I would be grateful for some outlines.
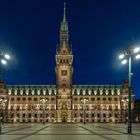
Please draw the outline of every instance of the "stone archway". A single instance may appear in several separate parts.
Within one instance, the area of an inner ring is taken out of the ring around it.
[[[61,121],[62,123],[66,123],[67,121],[67,112],[62,112],[61,117]]]

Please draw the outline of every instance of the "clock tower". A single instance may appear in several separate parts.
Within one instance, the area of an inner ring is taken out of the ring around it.
[[[64,10],[63,21],[61,22],[60,31],[60,43],[56,51],[56,66],[55,70],[56,74],[56,89],[57,93],[56,98],[56,122],[72,122],[72,79],[73,69],[72,65],[73,61],[73,57],[72,50],[69,45],[69,36],[68,23],[66,19],[66,6],[64,2]]]

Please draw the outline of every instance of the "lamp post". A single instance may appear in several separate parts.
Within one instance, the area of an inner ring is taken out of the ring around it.
[[[45,124],[45,119],[44,121],[45,117],[45,106],[47,101],[48,103],[48,100],[46,99],[41,99],[40,101],[44,104],[43,111],[43,124]]]
[[[127,129],[128,134],[132,134],[132,120],[131,105],[131,96],[132,98],[131,93],[132,95],[131,90],[131,80],[132,74],[131,70],[132,64],[132,60],[133,58],[138,59],[140,59],[140,47],[137,47],[135,48],[130,47],[126,49],[119,55],[119,59],[122,60],[121,62],[123,65],[128,63],[128,131]]]
[[[3,103],[7,102],[7,100],[3,98],[0,98],[0,104],[1,108],[0,113],[0,135],[2,132],[2,121],[4,117],[2,112],[3,110]]]
[[[7,60],[11,59],[10,58],[10,55],[6,54],[5,55],[1,49],[0,50],[0,82],[3,81],[2,72],[2,65],[6,65],[7,64]],[[7,100],[3,98],[0,97],[0,102],[1,108],[0,112],[4,111],[3,110],[3,103],[7,102]],[[2,121],[3,117],[1,116],[4,114],[0,114],[0,135],[2,132],[2,127],[1,124],[2,126]]]
[[[86,118],[85,114],[86,116],[85,111],[85,106],[87,101],[88,103],[88,100],[84,98],[84,99],[81,100],[82,103],[83,101],[83,106],[84,118],[84,124],[86,124]]]

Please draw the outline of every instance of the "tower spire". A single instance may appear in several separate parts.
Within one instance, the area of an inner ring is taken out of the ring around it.
[[[63,15],[63,19],[61,23],[60,30],[60,48],[63,46],[65,46],[61,44],[66,43],[66,47],[69,47],[68,40],[69,42],[69,36],[68,23],[66,19],[66,2],[64,2],[64,9],[63,13],[64,11]]]
[[[66,22],[66,2],[64,2],[64,11],[63,15],[64,13],[63,18],[63,22]]]

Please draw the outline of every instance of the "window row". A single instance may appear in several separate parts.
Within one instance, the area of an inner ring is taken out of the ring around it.
[[[74,114],[74,117],[82,117],[80,118],[88,117],[86,118],[91,117],[98,117],[98,118],[102,117],[106,118],[107,117],[113,117],[114,115],[115,118],[119,117],[119,114],[117,113],[113,114],[115,115],[111,114],[104,114],[106,113],[102,114],[99,113],[95,114],[85,114],[85,115],[81,113],[80,115],[76,114]]]
[[[12,89],[8,91],[9,94],[12,95],[10,94],[15,95],[55,95],[55,92],[57,92],[53,89],[49,91],[47,88],[46,90],[40,89],[41,90],[35,89]]]
[[[93,98],[95,97],[87,98],[89,97],[83,98],[74,97],[74,101],[79,101],[77,100],[81,101],[83,99],[87,99],[88,101],[86,102],[91,101],[116,101],[120,100],[116,97],[115,98],[111,97],[106,97],[100,98],[102,97]]]
[[[40,101],[40,103],[42,99],[43,99],[45,98],[40,98],[34,97],[36,98],[27,97],[29,98],[23,97],[19,97],[15,98],[13,97],[12,96],[11,101]],[[56,99],[53,97],[51,98],[46,98],[46,101],[54,101]]]
[[[32,118],[30,117],[40,118],[51,117],[55,117],[55,115],[54,114],[48,115],[50,114],[16,114],[16,117],[21,118]],[[11,118],[15,117],[15,115],[13,112],[11,115],[10,113],[10,117],[13,117]]]
[[[83,109],[87,110],[91,109],[96,110],[97,109],[98,110],[102,109],[105,110],[103,109],[108,110],[115,110],[113,109],[118,110],[119,109],[118,105],[112,105],[114,106],[110,105],[84,105],[86,106],[82,105],[76,105],[72,106],[75,107],[72,109]]]
[[[120,93],[120,89],[115,89],[117,88],[111,89],[99,89],[101,88],[96,89],[92,88],[94,89],[85,89],[87,90],[80,89],[80,90],[79,92],[76,88],[73,93],[75,95],[79,94],[80,95],[84,95],[82,94],[86,95],[90,95],[88,94],[95,95],[119,95]]]
[[[50,105],[52,106],[48,105],[43,106],[45,105],[29,105],[25,106],[27,105],[19,106],[20,105],[16,106],[11,105],[9,109],[12,110],[33,110],[31,109],[36,110],[45,110],[43,109],[48,110],[49,109],[54,110],[55,109],[55,105]]]

